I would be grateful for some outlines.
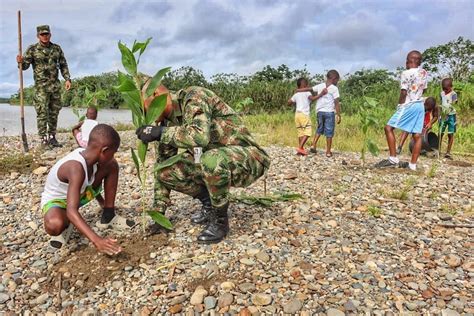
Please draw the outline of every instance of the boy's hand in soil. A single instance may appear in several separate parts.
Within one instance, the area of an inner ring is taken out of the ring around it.
[[[106,238],[100,238],[98,241],[94,242],[95,247],[101,252],[110,255],[115,255],[121,252],[122,251],[121,247],[117,244],[117,240],[116,239]]]

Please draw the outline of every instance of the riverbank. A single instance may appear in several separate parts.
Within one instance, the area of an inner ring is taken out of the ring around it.
[[[273,161],[266,182],[267,192],[288,191],[302,194],[305,199],[289,202],[278,202],[268,208],[238,203],[231,204],[231,232],[224,242],[209,246],[197,245],[195,240],[201,228],[190,224],[189,215],[199,209],[199,203],[182,194],[172,193],[173,205],[165,212],[175,226],[172,232],[144,236],[139,227],[122,234],[97,230],[103,235],[119,237],[124,253],[117,257],[100,256],[76,230],[66,248],[54,253],[48,249],[39,208],[39,199],[47,173],[55,161],[75,147],[70,134],[58,134],[59,141],[66,143],[65,147],[49,151],[38,150],[39,139],[29,138],[37,166],[23,172],[11,171],[0,177],[0,234],[2,238],[0,273],[0,310],[18,313],[79,312],[165,314],[224,313],[246,315],[278,314],[323,315],[363,314],[388,315],[407,313],[456,315],[474,313],[472,279],[474,275],[474,260],[472,252],[474,216],[472,198],[474,193],[473,168],[468,162],[458,163],[421,158],[419,172],[413,173],[402,170],[378,170],[361,166],[357,153],[337,152],[332,160],[320,153],[306,157],[297,157],[289,147],[266,147]],[[137,141],[133,131],[121,132],[122,145],[117,155],[121,170],[116,204],[122,214],[139,221],[138,205],[139,187],[129,149]],[[1,157],[7,154],[21,155],[20,137],[0,137]],[[232,194],[262,195],[264,186],[261,179],[247,189],[232,189]],[[80,210],[92,226],[98,219],[96,203]],[[369,156],[367,167],[377,160]],[[148,196],[152,196],[150,181]]]

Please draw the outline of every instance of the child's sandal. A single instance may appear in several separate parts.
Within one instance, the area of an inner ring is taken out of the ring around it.
[[[51,236],[49,243],[50,247],[56,249],[60,249],[63,245],[67,243],[69,239],[73,229],[73,225],[69,223],[69,225],[60,235],[56,236]]]

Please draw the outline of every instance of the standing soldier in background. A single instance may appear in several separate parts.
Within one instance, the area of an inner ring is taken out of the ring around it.
[[[202,205],[201,211],[191,216],[192,223],[206,226],[197,238],[199,243],[219,243],[227,234],[229,229],[228,210],[230,200],[229,191],[230,187],[246,187],[256,181],[270,167],[270,159],[265,151],[257,144],[237,113],[210,90],[200,87],[190,87],[179,91],[174,103],[168,93],[168,100],[165,110],[158,120],[162,123],[158,126],[141,126],[136,132],[139,139],[146,143],[159,140],[157,163],[155,170],[155,205],[164,212],[166,205],[170,203],[170,191],[174,190],[191,196],[201,201]],[[146,108],[155,97],[169,92],[164,86],[160,86],[151,97],[144,101]],[[183,150],[178,154],[178,149]]]
[[[34,106],[37,113],[37,129],[43,145],[48,145],[54,147],[62,147],[55,137],[59,112],[61,108],[61,95],[60,82],[58,78],[58,69],[60,69],[62,75],[65,80],[65,89],[68,90],[72,87],[67,63],[62,50],[59,45],[50,42],[51,36],[49,25],[42,25],[37,27],[37,35],[39,42],[28,47],[24,56],[17,55],[17,62],[21,64],[22,70],[27,70],[32,63],[34,76],[35,85]]]

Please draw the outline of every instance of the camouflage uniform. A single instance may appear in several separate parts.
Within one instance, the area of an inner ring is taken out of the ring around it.
[[[261,176],[270,165],[270,160],[267,154],[255,141],[236,112],[225,103],[214,93],[207,89],[199,87],[190,87],[179,92],[178,99],[182,114],[168,122],[159,143],[156,143],[157,159],[155,178],[155,194],[154,201],[156,207],[164,206],[169,203],[170,189],[195,197],[203,185],[208,189],[212,205],[217,208],[226,204],[229,199],[229,190],[230,186],[241,187],[248,186]],[[202,148],[202,156],[199,163],[194,161],[194,148]],[[185,151],[178,154],[178,148]]]
[[[44,138],[46,134],[55,135],[56,131],[58,115],[61,108],[61,101],[60,82],[58,78],[58,69],[60,70],[63,77],[66,81],[70,80],[70,76],[67,63],[62,50],[60,46],[50,42],[48,46],[45,46],[40,43],[34,44],[28,47],[23,58],[22,69],[26,71],[32,63],[35,85],[34,105],[37,113],[37,122],[38,134]]]

